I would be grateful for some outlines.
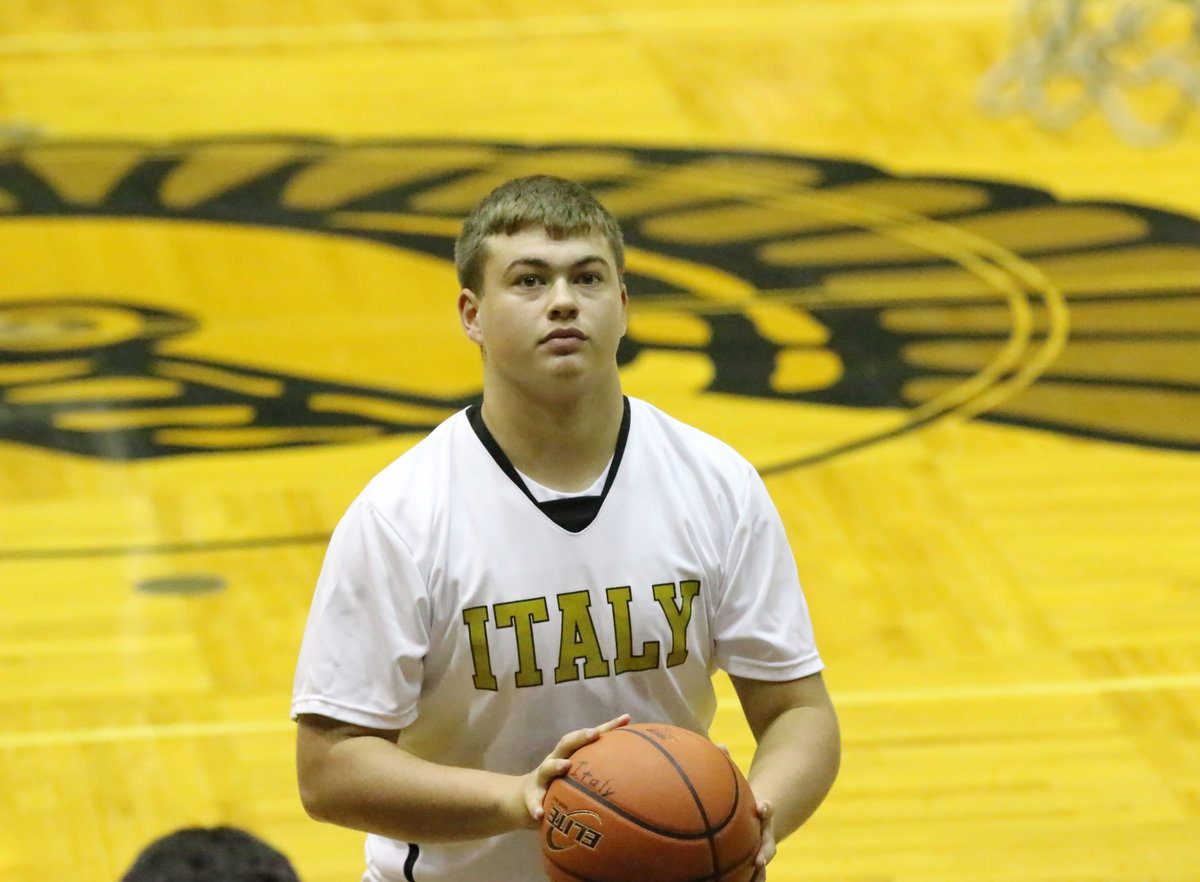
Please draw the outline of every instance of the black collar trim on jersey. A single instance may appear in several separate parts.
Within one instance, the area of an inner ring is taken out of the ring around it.
[[[589,526],[598,514],[617,473],[627,442],[631,418],[631,408],[628,398],[623,398],[623,414],[615,450],[601,495],[577,496],[540,503],[535,499],[518,472],[485,424],[480,405],[471,405],[467,410],[467,417],[478,438],[501,469],[535,506],[559,526],[573,533],[577,533]]]

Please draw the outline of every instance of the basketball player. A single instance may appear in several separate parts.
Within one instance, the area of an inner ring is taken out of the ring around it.
[[[367,831],[365,882],[528,882],[541,877],[537,828],[547,785],[570,767],[566,757],[601,733],[630,721],[671,723],[706,734],[716,708],[711,676],[719,666],[730,674],[758,747],[748,775],[763,823],[759,880],[779,838],[796,829],[821,802],[836,775],[840,740],[804,600],[781,522],[755,469],[727,445],[622,394],[615,352],[627,325],[622,236],[615,220],[582,186],[540,175],[511,181],[491,193],[468,218],[456,244],[461,324],[483,355],[483,405],[458,412],[372,480],[338,525],[327,552],[299,657],[292,711],[298,722],[297,770],[303,803],[314,818]]]

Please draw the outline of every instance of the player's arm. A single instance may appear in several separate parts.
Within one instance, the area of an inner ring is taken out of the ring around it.
[[[522,828],[536,827],[542,816],[541,802],[551,780],[569,770],[569,755],[602,733],[629,721],[623,716],[597,727],[568,733],[539,766],[522,777],[437,764],[421,759],[397,745],[398,731],[370,729],[311,714],[301,714],[297,720],[297,770],[301,800],[307,812],[315,819],[404,841],[432,843],[482,838]]]
[[[749,726],[757,742],[757,748],[747,777],[757,800],[771,805],[770,841],[766,846],[773,852],[764,856],[767,861],[773,854],[774,843],[794,831],[813,814],[831,788],[840,764],[840,735],[836,714],[820,673],[791,681],[775,682],[731,677]]]

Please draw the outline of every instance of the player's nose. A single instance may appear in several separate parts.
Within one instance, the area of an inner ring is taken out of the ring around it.
[[[572,285],[565,278],[560,278],[555,281],[550,290],[549,309],[552,316],[556,318],[570,318],[578,314],[579,310],[578,296]]]

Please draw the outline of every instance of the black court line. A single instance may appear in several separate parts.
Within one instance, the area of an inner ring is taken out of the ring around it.
[[[306,545],[323,545],[328,543],[331,533],[317,533],[184,543],[172,543],[156,545],[126,545],[122,546],[0,550],[0,562],[13,561],[105,558],[131,556],[148,556],[212,552],[250,550]]]

